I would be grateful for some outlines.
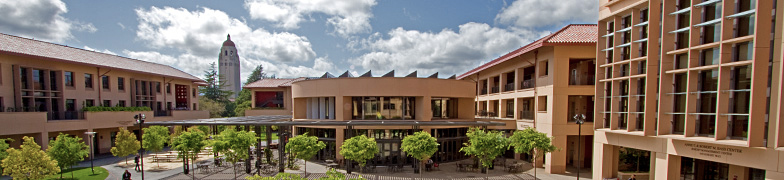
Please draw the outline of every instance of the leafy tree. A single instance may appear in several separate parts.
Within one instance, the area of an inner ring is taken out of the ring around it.
[[[171,142],[183,132],[183,127],[181,126],[175,126],[173,127],[173,131],[170,135],[169,140],[170,145],[171,143]]]
[[[313,136],[309,136],[306,132],[305,134],[297,136],[290,138],[288,143],[287,143],[285,148],[291,151],[293,157],[304,160],[307,163],[307,160],[310,159],[320,151],[326,147],[326,144],[318,140],[318,137]],[[307,164],[305,165],[305,172],[307,175]]]
[[[2,164],[2,161],[9,156],[8,155],[7,149],[11,148],[10,147],[10,145],[5,141],[11,141],[13,140],[9,138],[7,139],[0,139],[0,164]],[[3,166],[0,165],[0,174],[2,174],[4,169]]]
[[[435,153],[438,149],[439,144],[437,143],[436,138],[431,136],[430,134],[423,131],[419,131],[421,132],[416,132],[412,135],[408,135],[402,140],[401,149],[403,151],[409,156],[413,157],[420,160],[420,179],[422,176],[422,164]]]
[[[249,180],[307,180],[307,178],[303,178],[300,176],[296,174],[284,173],[279,173],[272,177],[263,177],[258,175],[250,176],[249,176],[244,179]]]
[[[534,164],[535,167],[536,163],[536,159],[543,156],[544,154],[558,150],[551,142],[553,140],[547,136],[547,134],[539,132],[531,127],[521,131],[515,131],[513,135],[509,138],[510,140],[510,148],[514,146],[514,153],[524,153],[528,154],[533,152]],[[536,178],[536,169],[534,166],[534,173]]]
[[[209,69],[205,71],[204,79],[207,85],[199,87],[199,92],[203,93],[203,98],[219,102],[228,102],[230,97],[233,92],[222,89],[227,86],[225,81],[220,81],[220,76],[217,71],[215,63],[211,63]]]
[[[60,170],[57,165],[57,161],[50,158],[35,141],[34,138],[25,136],[23,139],[23,143],[19,149],[10,148],[6,150],[8,157],[2,161],[2,166],[5,170],[2,175],[9,175],[15,179],[42,179],[48,176],[56,174],[60,172]]]
[[[365,167],[366,161],[373,158],[375,154],[377,154],[379,150],[376,142],[374,138],[369,138],[364,135],[359,135],[346,140],[344,142],[339,153],[347,159],[352,160],[358,162],[360,166]]]
[[[226,156],[226,160],[234,164],[240,160],[249,158],[249,148],[256,143],[257,138],[253,132],[245,131],[237,131],[232,128],[228,128],[215,137],[210,143],[214,151],[218,152]],[[236,165],[234,170],[236,180]]]
[[[243,89],[238,93],[238,96],[235,101],[235,106],[233,109],[235,116],[245,116],[245,110],[252,108],[251,96],[252,97],[250,89]],[[262,65],[258,65],[247,78],[244,85],[255,82],[262,79],[275,79],[274,75],[270,76],[265,73]]]
[[[61,171],[61,172],[66,168],[70,168],[79,162],[85,160],[83,159],[89,155],[89,146],[82,141],[82,138],[76,137],[70,137],[69,135],[60,133],[55,140],[50,140],[49,147],[46,151],[49,157],[57,161],[57,164]],[[60,174],[60,178],[62,179],[62,174]],[[71,174],[73,179],[73,171]]]
[[[207,144],[206,139],[206,134],[195,127],[193,127],[183,132],[177,137],[173,138],[171,146],[174,150],[178,151],[178,158],[188,158],[192,160],[191,163],[197,159],[199,154],[204,148]]]
[[[144,128],[144,132],[142,136],[143,142],[142,146],[143,146],[145,150],[148,150],[156,152],[160,151],[164,148],[164,144],[169,141],[169,130],[167,127],[159,126],[151,126],[147,128]],[[159,163],[158,164],[159,167]]]
[[[225,103],[220,102],[200,97],[199,100],[199,109],[202,110],[207,111],[210,113],[210,117],[213,118],[217,118],[222,117],[226,109],[225,108]]]
[[[479,159],[484,169],[491,166],[494,159],[498,156],[502,155],[508,144],[508,140],[503,136],[503,133],[497,131],[493,131],[487,132],[484,130],[477,128],[471,128],[467,134],[469,139],[468,143],[463,144],[466,145],[459,150],[470,156],[474,156]]]
[[[112,147],[110,150],[113,155],[117,157],[125,156],[126,165],[128,164],[127,157],[129,155],[137,153],[141,146],[139,141],[137,139],[136,135],[132,133],[126,129],[120,127],[115,140],[115,147]]]

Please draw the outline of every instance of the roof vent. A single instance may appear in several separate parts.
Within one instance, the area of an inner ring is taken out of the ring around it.
[[[416,78],[417,76],[417,71],[415,71],[405,76],[406,77],[412,77]]]
[[[348,70],[346,71],[342,74],[338,77],[340,78],[347,78],[354,77]]]
[[[319,78],[335,78],[335,76],[334,76],[328,72],[327,72],[322,76]]]
[[[456,74],[453,74],[453,75],[447,78],[448,79],[456,79]]]
[[[437,72],[433,74],[428,77],[429,78],[438,78],[438,72]]]
[[[380,77],[394,77],[395,75],[395,71],[393,70],[387,73]]]
[[[361,77],[373,77],[371,73],[371,70],[368,71],[360,76]]]

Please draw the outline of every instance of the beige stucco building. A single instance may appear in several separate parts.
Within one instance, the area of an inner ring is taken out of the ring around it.
[[[84,132],[97,132],[95,139],[95,153],[108,153],[119,127],[127,127],[135,131],[133,115],[144,113],[147,121],[157,121],[204,118],[210,117],[207,111],[198,111],[198,85],[206,83],[198,78],[169,66],[40,41],[0,33],[0,102],[0,139],[12,138],[12,147],[18,147],[23,136],[34,137],[39,144],[46,148],[49,140],[55,138],[60,132],[87,139]],[[87,106],[149,106],[153,111],[133,112],[83,112],[82,108]]]
[[[548,173],[564,173],[567,166],[588,168],[591,163],[591,156],[594,86],[595,49],[597,30],[596,25],[575,25],[566,26],[560,30],[458,76],[459,79],[475,82],[475,99],[477,110],[475,116],[476,120],[494,120],[517,124],[515,129],[534,128],[553,137],[553,144],[561,150],[546,155],[543,160],[537,160],[538,166],[543,166]],[[573,118],[577,114],[584,114],[587,118],[581,129],[582,136],[578,136],[578,126]],[[582,139],[582,150],[578,152],[578,138]],[[530,161],[530,157],[523,158]]]
[[[636,171],[635,165],[622,159],[629,152],[642,152],[641,163],[643,173],[637,179],[784,179],[784,137],[781,120],[782,71],[781,56],[782,3],[769,0],[600,0],[599,40],[597,50],[597,75],[595,117],[593,179],[599,179],[619,177],[623,179],[630,177],[628,171]]]

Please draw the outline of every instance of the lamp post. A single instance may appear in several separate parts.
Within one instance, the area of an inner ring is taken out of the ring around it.
[[[94,152],[93,139],[96,132],[85,132],[86,135],[88,135],[88,137],[90,140],[90,154],[91,166],[91,170],[93,175],[95,174],[94,171]]]
[[[143,133],[142,126],[146,118],[144,114],[141,113],[136,115],[135,114],[134,119],[135,119],[137,124],[138,124],[140,136],[140,145],[141,144],[143,145],[143,138],[141,138],[143,135]],[[141,149],[140,153],[140,157],[141,173],[142,180],[144,180],[143,158],[143,155],[144,149],[142,145]]]
[[[580,171],[581,165],[580,161],[581,155],[581,126],[584,122],[586,118],[584,114],[578,114],[573,117],[575,119],[575,123],[578,124],[578,145],[577,150],[578,148],[578,153],[577,162],[578,160],[577,166],[578,164],[577,171],[577,179],[579,180],[580,176]]]

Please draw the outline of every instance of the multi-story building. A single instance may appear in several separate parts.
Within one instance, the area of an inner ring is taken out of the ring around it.
[[[784,179],[783,140],[780,109],[781,105],[781,23],[776,21],[782,18],[781,3],[772,0],[600,0],[599,38],[597,51],[597,75],[595,117],[593,179],[617,177],[626,178],[631,174],[620,172],[642,171],[638,178],[647,176],[651,179]]]
[[[531,43],[458,76],[458,79],[477,82],[475,99],[477,109],[476,120],[495,120],[517,124],[517,129],[534,128],[553,137],[553,144],[562,150],[547,154],[544,161],[537,160],[537,167],[543,167],[549,173],[564,173],[567,167],[590,167],[591,161],[592,130],[594,98],[595,50],[597,38],[597,25],[580,25],[574,24],[565,27],[552,34]],[[574,115],[586,115],[586,123],[582,126],[575,123]],[[578,150],[579,139],[582,143],[582,150]],[[523,159],[531,160],[529,156]],[[581,133],[578,128],[582,127]]]
[[[95,139],[95,153],[108,153],[113,144],[118,127],[125,127],[137,131],[134,125],[134,115],[144,113],[148,121],[156,121],[203,118],[210,117],[207,111],[197,111],[198,103],[198,86],[205,84],[203,80],[169,66],[133,59],[4,34],[0,34],[0,91],[0,139],[10,138],[14,140],[10,143],[17,148],[23,136],[34,137],[42,147],[47,147],[48,141],[63,133],[85,138],[84,132],[97,132]],[[152,111],[132,112],[83,112],[83,108],[90,106],[148,106]]]

